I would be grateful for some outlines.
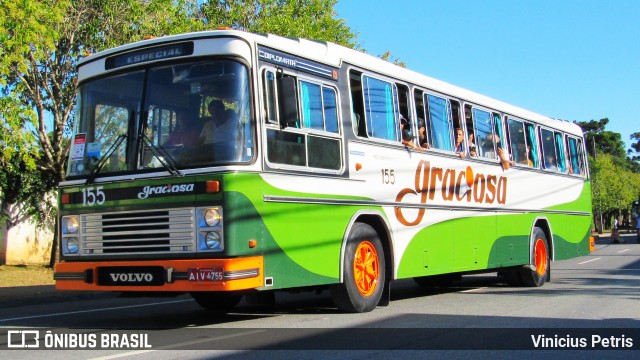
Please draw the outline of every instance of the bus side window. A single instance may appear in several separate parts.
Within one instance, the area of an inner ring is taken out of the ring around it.
[[[400,141],[399,132],[399,125],[397,118],[396,87],[391,83],[365,75],[362,78],[366,128],[368,137],[396,141]]]
[[[539,168],[540,166],[539,153],[535,128],[535,125],[529,123],[525,123],[525,127],[527,146],[529,150],[529,156],[531,161],[534,168]]]
[[[507,138],[503,130],[502,118],[501,115],[497,113],[492,113],[495,130],[494,128],[494,134],[496,137],[496,151],[498,147],[504,151],[508,152],[507,142]]]
[[[299,82],[301,104],[302,128],[308,128],[335,133],[338,133],[337,99],[335,89],[323,85],[301,80]]]
[[[586,156],[584,150],[583,143],[582,139],[578,139],[578,154],[579,174],[585,177],[586,173]]]
[[[473,124],[472,109],[471,105],[464,105],[464,114],[466,127],[468,136],[467,141],[468,139],[468,145],[469,155],[472,157],[478,157],[478,151],[476,139],[475,128]]]
[[[576,175],[580,175],[584,174],[583,169],[583,165],[581,147],[582,146],[581,141],[575,138],[571,137],[567,137],[568,150],[569,160],[569,165],[570,163],[569,169],[570,173]]]
[[[517,164],[532,167],[533,163],[530,157],[530,149],[526,142],[524,124],[520,121],[511,118],[507,118],[507,124],[511,149],[510,150],[513,160]]]
[[[429,123],[425,121],[426,117],[424,98],[424,93],[421,91],[416,89],[414,92],[414,98],[417,117],[416,126],[417,124],[417,131],[418,145],[423,148],[427,149],[430,148],[429,131],[428,124]]]
[[[480,157],[491,159],[497,159],[497,154],[496,145],[499,140],[494,133],[494,127],[493,118],[489,112],[475,108],[472,109],[473,122],[477,139],[478,148]]]
[[[330,132],[337,133],[339,132],[338,113],[337,101],[337,97],[335,89],[327,87],[322,88],[323,107],[325,122],[325,130]]]
[[[402,84],[397,83],[395,84],[397,91],[397,101],[400,120],[400,139],[402,143],[410,147],[415,147],[414,141],[417,137],[414,127],[415,123],[413,120],[409,111],[409,90],[407,86]]]
[[[430,132],[431,147],[449,151],[453,151],[453,130],[451,116],[451,106],[449,101],[443,98],[434,95],[426,94],[425,99],[428,109],[427,127],[429,128]]]
[[[354,132],[357,136],[366,137],[367,135],[365,122],[363,121],[364,117],[364,106],[362,86],[362,78],[361,80],[362,73],[351,69],[349,73],[351,98],[351,119]]]
[[[558,171],[558,167],[557,158],[555,150],[555,144],[553,132],[544,128],[540,128],[540,137],[542,146],[543,156],[543,165],[545,169],[552,171]]]
[[[263,72],[263,96],[265,116],[265,123],[278,124],[277,108],[276,97],[276,81],[275,72],[265,69]]]
[[[558,170],[563,173],[567,173],[567,166],[566,153],[563,139],[564,135],[559,132],[554,132],[555,140],[555,147],[558,163]]]

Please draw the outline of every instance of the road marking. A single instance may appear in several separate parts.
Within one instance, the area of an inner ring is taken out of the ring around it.
[[[235,334],[232,334],[209,338],[185,342],[163,346],[148,350],[141,350],[133,351],[100,357],[94,358],[90,360],[107,360],[136,355],[152,352],[159,350],[171,349],[184,346],[227,339],[242,336],[251,335],[267,331],[268,330],[253,330]]]
[[[595,261],[602,259],[600,258],[597,258],[593,259],[579,263],[578,264],[580,265]]]
[[[0,319],[0,322],[4,322],[11,321],[31,319],[57,316],[87,313],[105,311],[125,309],[135,308],[142,307],[168,304],[194,301],[191,299],[185,299],[183,300],[179,300],[163,302],[151,303],[147,304],[135,305],[116,307],[96,309],[75,311],[69,312],[58,313],[38,315],[32,316],[20,317],[4,319]]]
[[[461,293],[466,293],[478,291],[485,289],[487,289],[487,287],[482,287],[478,288],[472,289],[461,291]]]
[[[630,249],[623,249],[625,250],[618,251],[618,253],[622,253],[632,250]]]

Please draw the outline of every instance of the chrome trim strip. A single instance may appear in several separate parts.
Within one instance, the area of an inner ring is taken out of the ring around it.
[[[253,268],[255,269],[237,270],[229,271],[225,271],[223,277],[224,280],[237,280],[249,278],[258,277],[260,273],[260,272],[259,268]]]
[[[419,208],[449,211],[466,211],[487,212],[510,213],[549,213],[573,215],[584,216],[591,216],[589,212],[538,209],[503,208],[491,207],[473,207],[451,206],[424,204],[416,204],[367,200],[340,199],[322,198],[308,198],[300,197],[278,196],[264,195],[264,202],[294,203],[333,205],[360,206],[377,206],[388,207],[411,208]]]
[[[53,274],[53,279],[57,281],[60,280],[84,280],[86,275],[82,272],[57,272]]]

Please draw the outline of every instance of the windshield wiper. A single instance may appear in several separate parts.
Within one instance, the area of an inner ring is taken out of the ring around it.
[[[85,185],[92,184],[98,174],[107,161],[107,160],[111,155],[119,146],[127,136],[125,135],[119,135],[116,140],[108,150],[104,154],[99,160],[96,166],[90,174],[87,179]]]
[[[175,160],[162,146],[156,147],[148,137],[143,133],[141,133],[141,137],[144,143],[151,151],[153,155],[163,166],[172,176],[183,176],[183,174],[177,169]]]

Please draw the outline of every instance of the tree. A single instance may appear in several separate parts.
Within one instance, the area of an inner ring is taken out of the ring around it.
[[[46,194],[50,192],[55,183],[51,174],[37,171],[37,164],[40,159],[35,138],[32,133],[23,131],[27,127],[32,127],[36,124],[30,112],[21,112],[19,107],[15,105],[16,99],[9,97],[0,98],[0,118],[2,118],[2,125],[0,133],[0,224],[9,229],[27,217],[34,217],[40,225],[50,224],[52,219],[53,207],[50,201],[42,201]]]
[[[622,139],[621,134],[605,130],[606,125],[610,122],[608,118],[603,118],[598,121],[592,120],[588,122],[578,122],[577,124],[583,129],[588,153],[597,156],[601,154],[608,154],[612,156],[615,163],[622,166],[626,161],[626,153]]]
[[[588,122],[576,122],[584,131],[587,150],[589,154],[589,166],[591,171],[592,193],[592,204],[595,215],[596,227],[600,229],[608,225],[608,220],[612,217],[625,212],[628,208],[640,195],[640,176],[637,171],[640,166],[637,162],[628,157],[624,149],[624,143],[620,134],[605,130],[606,126],[609,122],[609,118],[604,118],[598,121],[592,120]],[[606,224],[599,224],[600,216],[604,218]]]
[[[75,67],[78,60],[89,53],[136,40],[152,33],[160,35],[174,31],[188,30],[197,22],[187,15],[187,11],[193,8],[195,1],[179,0],[151,0],[142,2],[134,0],[42,0],[32,1],[0,0],[3,4],[0,8],[0,84],[5,95],[10,94],[21,101],[15,105],[27,111],[34,111],[36,120],[36,131],[42,157],[40,170],[52,173],[58,181],[63,180],[65,175],[65,160],[68,149],[62,145],[72,126],[73,114],[77,82]]]
[[[294,37],[300,37],[333,42],[347,47],[356,48],[355,35],[347,25],[345,20],[336,18],[337,13],[334,9],[337,0],[212,0],[204,2],[201,9],[204,21],[208,28],[224,26],[243,31],[271,33],[283,36]]]
[[[405,62],[400,60],[399,58],[394,57],[391,53],[391,51],[387,51],[378,57],[381,58],[381,59],[392,63],[401,67],[406,68],[407,66]]]
[[[630,145],[632,149],[627,150],[627,154],[629,159],[631,163],[632,170],[636,173],[640,173],[640,132],[637,132],[630,135],[630,139],[636,141]]]

